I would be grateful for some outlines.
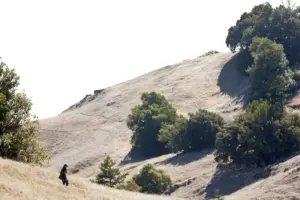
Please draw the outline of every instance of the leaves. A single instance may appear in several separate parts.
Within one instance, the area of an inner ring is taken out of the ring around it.
[[[261,100],[259,101],[254,101],[246,108],[246,113],[242,114],[235,119],[233,123],[229,124],[223,128],[222,132],[218,133],[216,141],[216,145],[215,158],[217,162],[227,162],[231,161],[239,165],[241,164],[250,165],[268,165],[283,157],[287,156],[296,151],[300,150],[300,117],[296,115],[290,115],[285,113],[279,118],[274,117],[274,110],[277,110],[278,105],[265,101]]]
[[[161,194],[165,191],[171,186],[172,182],[169,176],[164,171],[155,169],[151,164],[147,164],[139,171],[141,172],[133,177],[134,182],[138,184],[141,188],[141,192],[145,193],[154,194]]]
[[[189,119],[187,119],[182,116],[180,116],[176,119],[175,124],[164,124],[160,130],[159,141],[166,142],[166,146],[173,152],[182,151],[180,150],[189,151],[200,150],[206,148],[213,148],[215,145],[216,134],[217,134],[225,123],[222,117],[214,113],[201,109],[200,109],[195,113],[189,113]]]
[[[131,139],[131,143],[133,147],[138,149],[141,154],[148,157],[157,156],[168,152],[168,150],[163,142],[158,140],[159,131],[164,124],[173,124],[177,116],[176,111],[163,95],[155,92],[146,92],[141,95],[142,104],[136,106],[132,108],[131,112],[128,116],[127,121],[127,125],[133,132]]]
[[[0,156],[19,161],[29,163],[35,163],[41,165],[48,164],[49,158],[47,151],[40,144],[37,139],[38,129],[39,124],[38,121],[32,121],[32,117],[30,113],[32,103],[27,97],[25,93],[16,93],[17,87],[19,84],[19,78],[14,70],[8,68],[5,63],[1,62],[0,65],[0,131]]]
[[[99,184],[105,185],[111,187],[115,187],[123,183],[128,173],[122,174],[120,173],[119,169],[114,167],[116,163],[115,163],[108,155],[100,165],[100,172],[96,177],[96,178],[95,182]]]
[[[284,53],[282,44],[277,44],[266,38],[261,38],[255,37],[249,47],[249,50],[254,58],[254,62],[252,66],[247,69],[248,74],[249,72],[252,89],[255,95],[260,98],[269,99],[275,102],[281,101],[285,101],[290,82],[289,79],[291,79],[292,75],[291,73],[288,73],[289,68],[287,67],[288,62]]]

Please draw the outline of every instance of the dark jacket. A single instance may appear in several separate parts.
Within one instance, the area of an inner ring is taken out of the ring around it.
[[[67,172],[67,171],[66,167],[63,167],[60,172],[60,174],[59,179],[64,180],[67,178],[66,176]]]

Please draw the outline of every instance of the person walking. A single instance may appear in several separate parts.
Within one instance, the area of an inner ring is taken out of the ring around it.
[[[61,179],[63,184],[64,185],[68,186],[69,182],[67,178],[67,174],[66,176],[67,172],[67,169],[68,165],[66,164],[64,164],[60,172],[59,180],[60,179]]]

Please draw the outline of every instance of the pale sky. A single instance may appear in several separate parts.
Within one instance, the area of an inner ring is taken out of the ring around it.
[[[185,59],[194,58],[210,50],[229,51],[225,44],[228,28],[233,25],[243,12],[250,11],[253,6],[266,1],[258,0],[170,0],[105,0],[50,0],[26,0],[0,0],[0,22],[1,27],[0,38],[0,58],[11,68],[15,68],[21,79],[20,89],[24,89],[33,102],[33,113],[41,119],[57,115],[70,106],[80,100],[87,94],[92,94],[94,90],[111,86],[167,65],[174,64]],[[270,0],[269,2],[275,6],[279,5],[282,0]]]

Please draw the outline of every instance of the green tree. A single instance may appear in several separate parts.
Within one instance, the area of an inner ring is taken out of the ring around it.
[[[183,150],[186,151],[190,151],[199,150],[207,148],[214,148],[215,144],[216,135],[221,129],[225,122],[222,117],[214,113],[201,109],[200,109],[195,113],[189,113],[189,119],[185,119],[185,118],[181,116],[177,118],[175,124],[168,125],[164,125],[160,131],[159,140],[165,142],[166,142],[168,148],[169,148],[174,152]]]
[[[278,44],[282,44],[284,48],[286,56],[292,66],[293,65],[299,63],[300,59],[300,25],[300,7],[293,7],[289,0],[285,2],[287,3],[274,8],[268,3],[261,4],[254,6],[250,12],[244,12],[234,26],[230,27],[227,34],[226,43],[229,49],[234,52],[239,47],[245,58],[249,57],[246,53],[250,54],[248,49],[254,37],[266,37]],[[243,69],[248,66],[242,66]]]
[[[239,165],[255,165],[264,166],[273,163],[279,159],[288,155],[300,149],[300,121],[300,117],[283,113],[281,117],[278,118],[273,112],[277,112],[278,108],[273,108],[279,105],[274,105],[267,101],[259,100],[261,101],[254,101],[250,104],[248,106],[245,113],[237,117],[233,123],[226,126],[221,132],[217,134],[215,157],[216,161],[221,162],[229,162],[231,161]]]
[[[13,69],[9,69],[5,63],[1,62],[0,65],[0,156],[3,157],[27,163],[46,164],[49,159],[47,151],[38,143],[37,137],[39,126],[38,120],[30,114],[32,103],[27,97],[25,93],[17,93],[16,91],[19,84],[19,77]]]
[[[158,139],[159,141],[166,144],[166,148],[170,149],[171,152],[176,152],[180,151],[184,149],[183,144],[184,139],[188,121],[184,116],[180,115],[175,121],[174,124],[163,124],[159,132],[160,132]]]
[[[163,95],[155,92],[145,93],[141,94],[142,105],[138,105],[131,109],[132,113],[128,115],[127,125],[133,132],[132,136],[131,141],[133,148],[137,148],[140,153],[145,156],[149,157],[161,155],[168,152],[168,150],[165,146],[165,144],[158,141],[159,130],[160,130],[163,124],[170,124],[174,123],[177,116],[176,111]]]
[[[248,74],[249,72],[252,89],[254,91],[255,95],[261,98],[270,99],[274,102],[282,102],[286,99],[289,86],[293,84],[293,80],[292,77],[293,73],[289,73],[288,62],[285,55],[283,47],[281,44],[277,44],[266,38],[260,38],[254,37],[249,49],[254,59],[254,64],[247,69]]]
[[[169,176],[164,171],[155,169],[151,164],[147,164],[139,171],[141,172],[133,177],[134,182],[138,184],[141,188],[140,192],[144,193],[155,194],[161,194],[167,190],[172,184],[172,182]]]
[[[114,167],[116,163],[109,157],[111,156],[107,156],[104,160],[100,165],[100,173],[96,176],[96,180],[92,182],[94,182],[110,187],[115,187],[123,183],[128,173],[122,174],[120,172],[118,168]]]

